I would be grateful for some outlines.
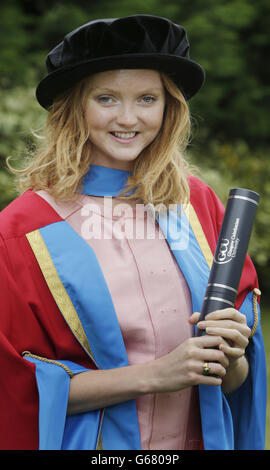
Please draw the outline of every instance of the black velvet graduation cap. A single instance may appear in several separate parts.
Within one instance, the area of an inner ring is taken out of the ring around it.
[[[37,87],[36,94],[38,102],[45,108],[49,107],[57,95],[72,87],[79,81],[89,75],[94,73],[117,69],[152,69],[166,72],[174,81],[187,99],[191,98],[202,86],[205,76],[203,68],[197,63],[191,60],[189,56],[189,44],[185,29],[180,25],[174,23],[168,19],[150,15],[133,15],[126,17],[111,19],[98,19],[83,25],[66,35],[63,41],[54,48],[47,56],[46,64],[48,73],[41,81]]]

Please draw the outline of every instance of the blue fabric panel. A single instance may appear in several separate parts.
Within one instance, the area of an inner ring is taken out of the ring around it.
[[[70,378],[66,371],[60,366],[52,363],[48,363],[37,359],[26,356],[25,359],[35,364],[36,368],[36,375],[39,397],[39,450],[94,450],[96,446],[99,428],[100,410],[68,416],[66,416],[68,401]],[[63,364],[67,365],[74,374],[86,371],[88,369],[69,361],[59,361]]]
[[[64,431],[66,417],[66,413],[68,401],[69,386],[70,378],[63,368],[60,367],[53,364],[43,362],[29,357],[24,358],[30,362],[34,362],[36,366],[36,377],[39,394],[39,450],[57,450],[61,449],[62,439]]]
[[[252,450],[260,450],[265,448],[265,424],[266,418],[265,414],[267,399],[267,388],[266,365],[265,354],[260,321],[255,334],[252,338],[246,350],[246,354],[249,364],[249,374],[246,380],[238,390],[228,396],[228,402],[232,411],[235,439],[235,449]],[[239,310],[247,316],[248,325],[252,328],[254,318],[252,297],[254,297],[251,291],[245,299]],[[260,309],[258,304],[258,311],[260,317]]]
[[[202,429],[204,445],[204,450],[234,450],[234,441],[232,417],[227,401],[219,386],[213,386],[199,385],[200,405]]]
[[[128,178],[131,174],[131,172],[125,170],[121,170],[117,169],[104,167],[96,165],[91,165],[89,172],[85,176],[83,182],[82,194],[89,194],[93,196],[115,196],[119,195],[122,191],[127,182]],[[135,189],[126,194],[128,195],[132,194],[135,190]]]
[[[137,450],[141,449],[140,435],[138,431],[138,427],[134,425],[134,417],[137,413],[136,405],[134,400],[109,407],[104,410],[104,415],[102,427],[102,437],[104,449],[115,450]],[[118,423],[123,420],[124,415],[124,422],[120,427]]]

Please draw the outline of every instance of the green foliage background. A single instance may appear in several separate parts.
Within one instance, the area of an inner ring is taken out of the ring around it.
[[[269,325],[270,275],[270,242],[269,238],[270,194],[270,140],[269,136],[270,122],[270,42],[269,38],[270,24],[270,0],[179,0],[131,0],[79,0],[75,1],[63,0],[1,0],[0,9],[0,209],[4,208],[17,195],[13,177],[6,168],[5,161],[8,156],[12,156],[12,164],[19,167],[23,164],[23,158],[35,143],[32,131],[38,132],[45,120],[46,113],[35,100],[35,86],[45,73],[45,56],[63,37],[67,32],[92,19],[106,17],[116,17],[139,13],[158,15],[168,17],[186,27],[191,45],[191,57],[201,63],[206,70],[206,83],[201,91],[190,103],[193,119],[193,138],[188,152],[190,160],[200,168],[199,176],[211,185],[225,204],[229,188],[238,186],[250,188],[260,193],[261,199],[250,246],[250,253],[258,271],[265,309],[265,325]],[[267,329],[266,338],[270,335]]]
[[[62,39],[65,34],[83,23],[96,18],[121,16],[138,13],[153,14],[168,17],[186,27],[191,45],[191,57],[201,63],[206,70],[206,82],[202,90],[190,103],[194,123],[193,139],[189,149],[190,160],[201,168],[200,176],[214,188],[224,203],[231,187],[240,186],[249,188],[259,192],[262,197],[250,246],[250,252],[259,273],[261,287],[265,296],[270,298],[270,248],[268,225],[270,210],[270,166],[269,162],[270,146],[269,132],[270,126],[270,63],[268,59],[270,51],[269,33],[270,29],[270,0],[172,0],[168,3],[161,0],[134,0],[130,2],[123,0],[80,0],[76,1],[46,0],[2,0],[0,7],[1,26],[0,31],[0,194],[0,209],[4,208],[16,195],[13,178],[5,167],[6,156],[12,156],[14,165],[22,166],[23,158],[35,141],[31,131],[38,131],[44,122],[46,113],[35,100],[35,86],[45,73],[45,57],[49,50]]]

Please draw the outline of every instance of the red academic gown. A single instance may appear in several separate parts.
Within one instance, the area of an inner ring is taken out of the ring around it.
[[[53,298],[26,237],[27,233],[61,220],[58,214],[41,198],[30,190],[14,200],[0,215],[0,284],[1,288],[0,305],[1,316],[0,327],[0,368],[1,372],[0,401],[0,449],[38,449],[39,430],[38,411],[39,406],[34,364],[27,361],[21,355],[26,350],[46,358],[72,361],[90,369],[96,367],[74,336],[59,310]],[[190,178],[191,200],[211,249],[214,254],[224,211],[223,206],[210,188],[196,178]],[[236,308],[240,306],[247,293],[258,286],[257,276],[251,260],[247,257],[240,285]]]

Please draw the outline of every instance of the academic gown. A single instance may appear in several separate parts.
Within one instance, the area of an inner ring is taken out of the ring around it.
[[[141,449],[135,400],[98,410],[71,416],[66,414],[71,374],[99,368],[113,368],[128,365],[125,347],[108,288],[94,252],[78,234],[60,217],[44,199],[29,190],[13,201],[0,215],[0,283],[1,287],[0,356],[1,378],[0,397],[0,449]],[[248,324],[253,334],[246,352],[250,367],[249,375],[243,385],[229,396],[225,396],[219,386],[199,386],[203,449],[264,449],[266,397],[266,372],[264,348],[260,324],[260,308],[253,290],[259,285],[252,261],[247,255],[235,307],[246,315]],[[186,212],[180,216],[176,213],[171,215],[175,223],[168,226],[166,217],[160,215],[157,219],[190,289],[194,311],[200,311],[224,212],[223,206],[212,190],[197,178],[190,177],[190,203]]]

